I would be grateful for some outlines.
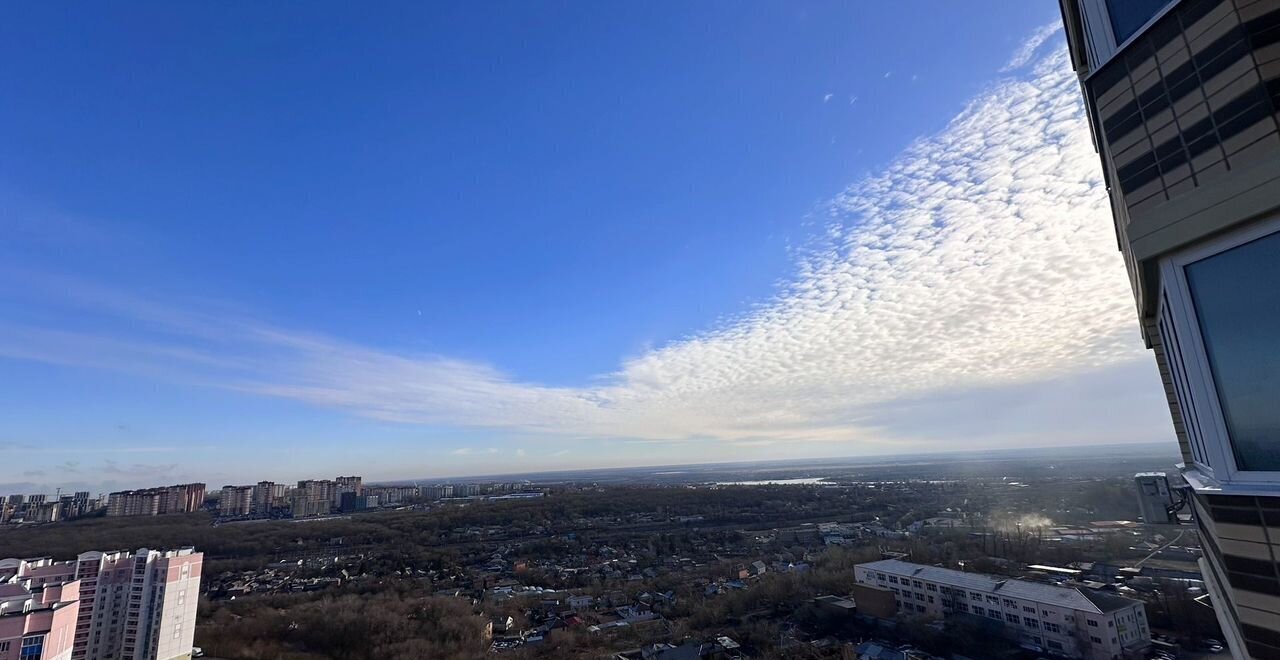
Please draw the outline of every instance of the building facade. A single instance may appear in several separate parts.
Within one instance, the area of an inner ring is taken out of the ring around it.
[[[158,515],[159,511],[160,489],[146,489],[114,492],[109,494],[108,499],[107,516],[112,517],[137,516],[149,516]]]
[[[383,506],[399,504],[405,502],[416,501],[421,495],[420,489],[416,486],[373,486],[365,488],[365,494],[374,497],[378,497],[378,503]]]
[[[232,486],[228,485],[221,488],[218,504],[218,514],[222,517],[236,517],[249,515],[253,511],[254,497],[254,486]]]
[[[293,517],[304,517],[329,514],[334,507],[338,497],[338,493],[335,483],[330,480],[300,480],[297,484],[297,489],[291,498],[291,509]]]
[[[11,576],[0,581],[0,660],[71,660],[79,606],[79,581],[33,586],[24,580]]]
[[[1187,499],[1206,548],[1201,568],[1225,637],[1236,657],[1280,658],[1280,424],[1280,353],[1271,346],[1280,332],[1280,0],[1060,0],[1073,65],[1079,75],[1144,338],[1157,361],[1183,461],[1180,468],[1191,489]]]
[[[1178,522],[1171,508],[1175,505],[1167,476],[1164,472],[1148,472],[1135,474],[1135,483],[1138,499],[1139,510],[1144,522],[1150,524],[1170,524]]]
[[[188,548],[169,551],[140,550],[136,552],[85,552],[72,561],[0,559],[0,581],[19,581],[29,589],[49,589],[58,585],[75,584],[78,591],[78,608],[73,618],[73,641],[65,657],[69,660],[161,660],[190,657],[194,637],[203,555]],[[0,660],[9,660],[1,653]],[[21,660],[26,656],[13,656]]]
[[[144,516],[199,511],[203,506],[207,486],[201,482],[154,488],[113,492],[108,495],[107,516],[113,517],[126,516]]]
[[[270,481],[260,481],[254,487],[252,495],[253,500],[252,513],[261,516],[271,515],[275,510],[288,507],[287,495],[288,489],[287,484],[280,484]]]
[[[1139,656],[1150,644],[1150,634],[1143,602],[1099,591],[1031,582],[941,568],[890,559],[856,565],[854,575],[858,583],[888,589],[896,598],[898,615],[943,618],[958,616],[980,617],[1000,622],[1011,638],[1015,638],[1023,645],[1064,656],[1097,660]]]
[[[336,507],[341,507],[343,495],[349,493],[359,496],[364,495],[364,489],[361,476],[337,476],[334,481],[334,486],[333,505]]]
[[[454,497],[454,487],[449,484],[439,484],[435,485],[427,486],[421,488],[421,494],[425,499],[436,500],[447,498]]]

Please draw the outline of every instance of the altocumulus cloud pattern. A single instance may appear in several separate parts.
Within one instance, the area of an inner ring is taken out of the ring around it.
[[[761,444],[798,441],[885,442],[884,430],[868,422],[877,410],[905,401],[980,388],[1008,386],[1073,376],[1130,360],[1142,350],[1133,330],[1131,305],[1075,80],[1061,46],[1042,47],[1053,33],[1041,29],[1013,54],[1006,76],[977,97],[939,134],[919,139],[888,167],[840,193],[826,208],[822,230],[800,254],[795,271],[774,298],[717,327],[648,352],[583,388],[551,387],[512,380],[493,367],[440,357],[408,355],[262,324],[244,316],[181,311],[97,290],[80,301],[132,320],[113,336],[89,336],[28,326],[0,326],[0,354],[134,371],[301,401],[383,420],[493,428],[576,437],[674,441],[696,439]]]

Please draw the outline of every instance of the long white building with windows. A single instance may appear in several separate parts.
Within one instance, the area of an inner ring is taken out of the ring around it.
[[[937,618],[965,615],[985,618],[1002,624],[1007,635],[1023,644],[1059,656],[1095,660],[1139,656],[1150,644],[1150,633],[1143,603],[1102,591],[1045,584],[954,570],[889,559],[855,566],[855,578],[860,583],[886,588],[895,594],[900,618],[914,616]]]

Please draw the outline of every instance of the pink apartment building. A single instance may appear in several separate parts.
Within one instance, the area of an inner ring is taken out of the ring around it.
[[[10,559],[0,560],[0,582],[21,582],[34,589],[76,582],[79,599],[78,608],[71,616],[72,645],[66,656],[66,660],[163,660],[189,656],[192,650],[203,555],[190,548],[168,551],[140,550],[136,552],[84,552],[74,561],[56,562],[46,558],[28,560]],[[27,656],[14,655],[12,660],[29,660]],[[60,656],[44,655],[31,658],[51,658]],[[0,660],[11,660],[1,652]]]
[[[31,585],[21,580],[0,583],[0,660],[69,660],[72,656],[79,604],[79,581],[37,586]]]

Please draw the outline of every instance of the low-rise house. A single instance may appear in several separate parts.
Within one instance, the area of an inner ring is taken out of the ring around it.
[[[504,617],[493,617],[491,620],[491,632],[497,634],[504,634],[512,631],[516,628],[516,623],[514,618],[510,616]]]
[[[566,601],[569,607],[576,611],[588,609],[594,604],[594,598],[589,595],[573,595],[568,597]]]
[[[878,642],[864,642],[856,647],[854,651],[857,660],[906,660],[906,654],[891,647],[886,644]]]

